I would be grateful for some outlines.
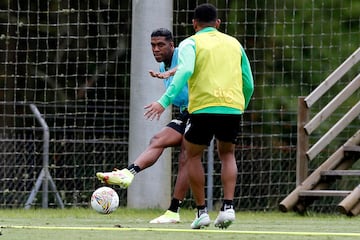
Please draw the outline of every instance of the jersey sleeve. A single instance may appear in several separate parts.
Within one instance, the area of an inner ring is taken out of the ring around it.
[[[245,100],[245,109],[248,107],[249,103],[254,91],[254,84],[252,72],[251,68],[250,63],[246,54],[243,48],[244,47],[241,47],[242,57],[241,67],[242,69],[243,89],[244,96]]]
[[[189,39],[185,39],[184,41],[180,43],[179,47],[178,58],[178,64],[176,72],[171,83],[165,92],[157,102],[165,108],[167,108],[181,91],[193,73],[195,64],[195,44],[193,40]]]

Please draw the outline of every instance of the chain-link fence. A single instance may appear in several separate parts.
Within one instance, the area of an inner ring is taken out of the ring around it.
[[[75,206],[87,206],[93,190],[100,185],[95,178],[95,172],[101,169],[122,168],[128,165],[128,147],[132,1],[29,1],[0,1],[0,102],[1,151],[0,156],[0,207],[23,207],[42,169],[42,130],[29,108],[30,103],[36,104],[48,125],[50,133],[49,172],[66,207]],[[295,188],[297,96],[308,94],[360,45],[360,7],[357,0],[288,1],[284,0],[258,1],[207,1],[173,0],[173,28],[176,44],[194,32],[191,25],[192,11],[196,5],[205,2],[210,2],[217,6],[222,23],[220,30],[236,37],[243,44],[252,65],[255,82],[255,92],[248,111],[243,118],[237,153],[239,171],[236,192],[236,205],[238,209],[257,210],[276,209],[279,202]],[[359,118],[316,160],[310,164],[312,169],[359,128]],[[219,170],[220,164],[215,154],[213,197],[215,205],[222,196]],[[342,88],[360,69],[357,65],[334,89],[334,93]],[[322,129],[328,129],[342,114],[341,108]],[[333,200],[326,200],[314,206],[323,210],[332,205]],[[126,207],[126,191],[117,190],[120,196],[120,204]],[[350,179],[340,184],[352,188],[357,179]],[[330,94],[317,106],[318,110],[335,95]],[[192,197],[190,192],[184,202],[184,206],[192,206]],[[54,195],[50,190],[49,205],[56,207]],[[176,176],[177,163],[173,160],[173,183]],[[34,202],[34,206],[40,206],[41,199],[39,194]],[[358,92],[349,102],[355,102],[360,97]],[[177,149],[173,149],[173,159],[177,159]],[[320,131],[314,138],[322,135]]]

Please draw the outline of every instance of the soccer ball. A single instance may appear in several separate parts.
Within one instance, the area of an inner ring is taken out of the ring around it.
[[[119,205],[119,199],[118,195],[115,190],[109,187],[100,187],[94,191],[91,197],[91,205],[94,210],[100,213],[105,214],[109,214],[117,209]]]

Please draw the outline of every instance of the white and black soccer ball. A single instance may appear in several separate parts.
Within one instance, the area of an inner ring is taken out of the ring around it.
[[[91,207],[96,211],[103,214],[109,214],[116,210],[118,208],[119,204],[119,197],[115,190],[109,187],[100,187],[94,191],[91,197]]]

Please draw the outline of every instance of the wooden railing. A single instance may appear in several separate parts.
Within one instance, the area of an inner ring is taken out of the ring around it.
[[[314,144],[309,149],[309,136],[323,122],[346,100],[357,90],[360,88],[360,73],[319,112],[309,120],[310,112],[310,108],[336,83],[356,64],[360,61],[360,47],[320,84],[311,94],[306,97],[298,97],[298,121],[297,150],[297,164],[296,181],[298,186],[305,180],[308,175],[308,162],[315,158],[320,152],[360,114],[360,100],[331,128]]]
[[[359,177],[359,172],[346,170],[351,167],[355,160],[351,158],[344,160],[345,152],[354,150],[359,157],[360,133],[360,129],[341,146],[324,162],[308,176],[308,163],[318,155],[334,138],[360,114],[360,100],[330,129],[314,144],[309,149],[309,135],[315,131],[334,111],[360,87],[360,73],[319,112],[309,120],[310,113],[310,109],[314,104],[318,100],[345,74],[356,64],[360,61],[360,47],[352,55],[331,74],[308,96],[298,98],[297,149],[297,154],[296,179],[297,187],[278,205],[281,211],[286,212],[292,209],[299,212],[304,212],[307,206],[311,202],[301,201],[299,197],[314,196],[342,196],[347,195],[345,199],[339,204],[338,209],[345,213],[356,215],[360,214],[360,185],[352,191],[324,190],[329,183],[320,181],[323,175],[330,174],[344,175],[344,171],[349,171],[348,174],[355,174]]]

